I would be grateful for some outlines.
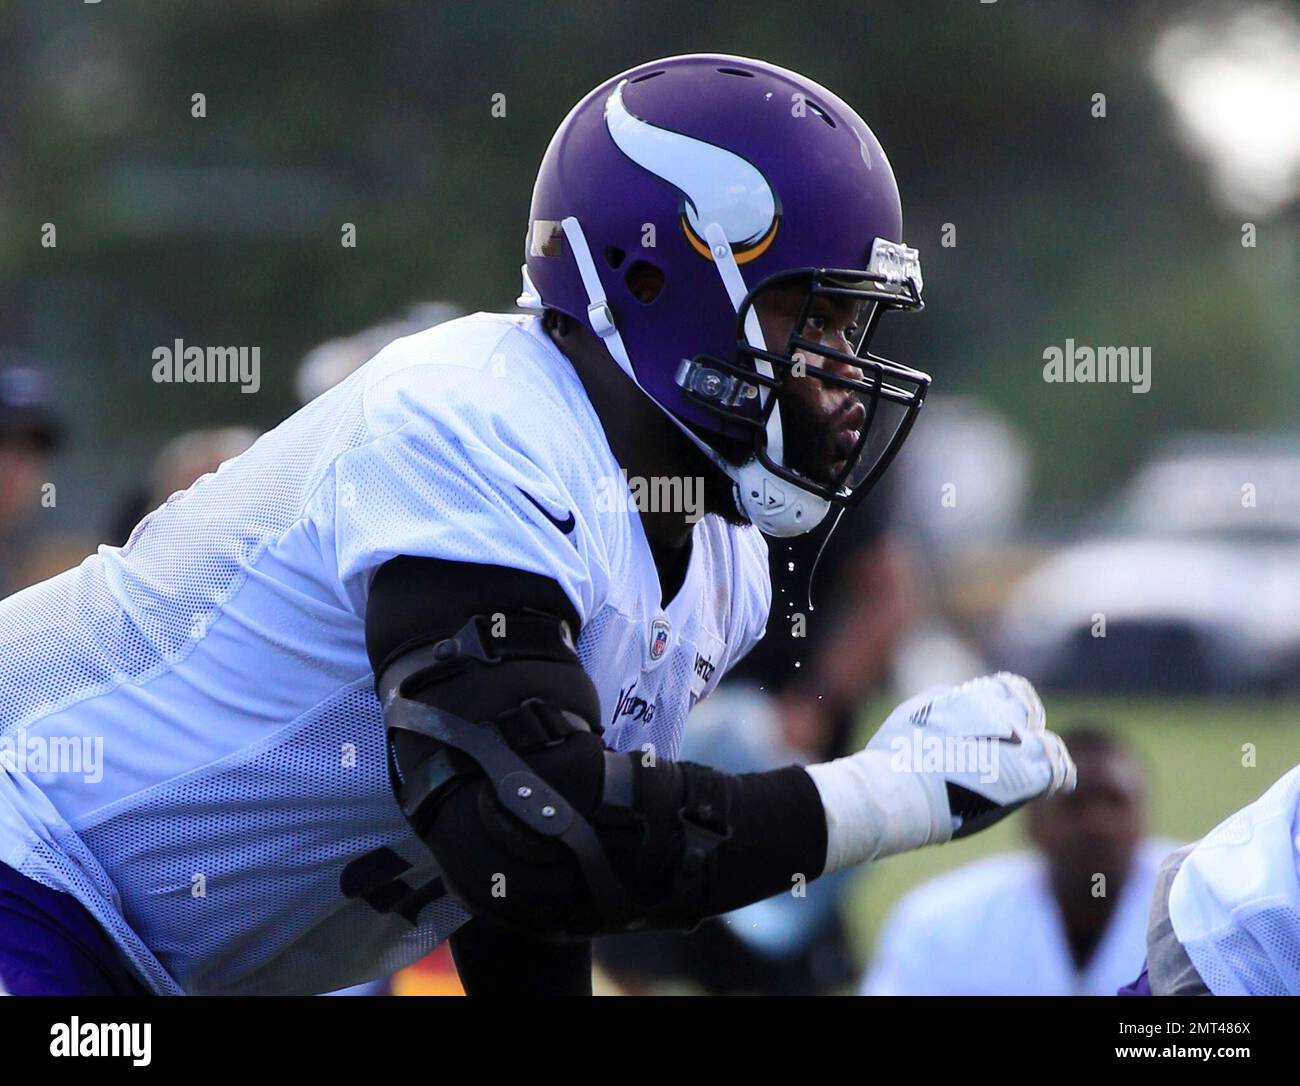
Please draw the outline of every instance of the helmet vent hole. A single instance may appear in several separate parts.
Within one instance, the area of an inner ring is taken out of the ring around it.
[[[638,76],[628,81],[632,84],[634,84],[649,80],[664,74],[664,70],[660,70]]]
[[[618,269],[622,264],[625,258],[625,251],[618,247],[611,246],[606,248],[604,252],[605,258],[611,269]]]
[[[809,101],[806,104],[808,109],[817,116],[831,128],[836,128],[836,123],[822,107],[813,102]]]
[[[664,285],[664,273],[660,268],[646,261],[638,260],[629,267],[625,275],[625,281],[632,295],[643,305],[650,305],[657,299]]]
[[[716,70],[723,74],[746,78],[753,78],[755,74],[740,69],[721,67]]]

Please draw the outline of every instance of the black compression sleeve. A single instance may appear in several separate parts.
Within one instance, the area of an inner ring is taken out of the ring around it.
[[[679,810],[698,820],[701,796],[726,825],[729,834],[716,848],[713,868],[694,906],[700,915],[717,915],[791,889],[801,875],[804,882],[817,878],[824,868],[827,838],[824,810],[814,782],[803,768],[796,766],[749,774],[729,774],[692,763],[660,761],[654,768],[634,767],[639,809],[645,817],[645,839],[636,842],[634,855],[627,855],[628,841],[612,837],[608,841],[612,860],[622,868],[634,870],[637,895],[643,903],[669,899],[691,846]],[[639,754],[626,754],[627,758],[639,760]]]
[[[802,767],[791,766],[780,769],[734,776],[731,815],[732,841],[720,850],[715,883],[705,901],[705,913],[712,915],[729,911],[770,895],[765,892],[770,884],[770,894],[790,892],[799,876],[805,883],[819,877],[825,865],[827,834],[824,807],[814,782]]]

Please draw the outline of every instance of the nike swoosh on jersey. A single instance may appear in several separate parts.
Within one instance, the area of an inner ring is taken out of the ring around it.
[[[561,520],[552,514],[534,497],[519,486],[520,493],[526,498],[558,529],[564,534],[571,534],[576,524],[575,516],[572,511],[568,512],[567,518]]]

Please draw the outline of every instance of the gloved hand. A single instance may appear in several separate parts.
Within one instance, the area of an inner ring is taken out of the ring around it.
[[[892,712],[864,750],[846,758],[808,767],[826,810],[828,839],[825,873],[856,863],[967,835],[989,826],[1032,798],[1074,788],[1076,771],[1061,739],[1045,728],[1045,710],[1031,684],[1021,676],[1003,672],[969,681],[953,688],[932,690],[909,699]]]

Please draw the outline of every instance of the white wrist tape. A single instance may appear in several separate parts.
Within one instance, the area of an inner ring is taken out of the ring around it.
[[[952,829],[943,777],[936,774],[922,774],[894,767],[894,755],[888,750],[868,749],[834,761],[805,767],[818,789],[825,811],[828,839],[824,873],[950,839]]]

